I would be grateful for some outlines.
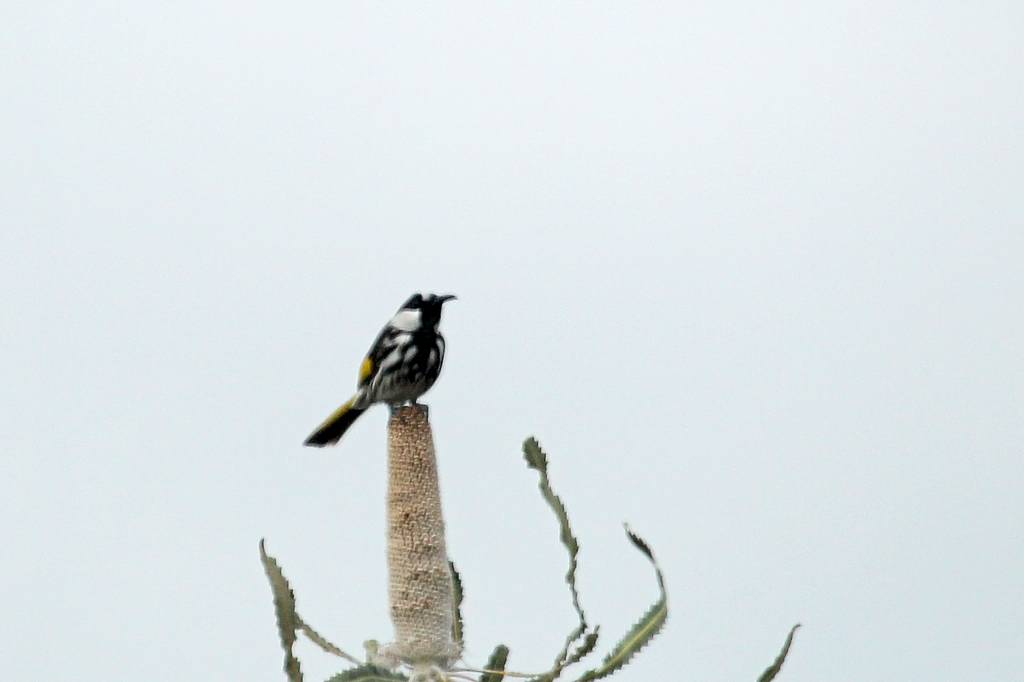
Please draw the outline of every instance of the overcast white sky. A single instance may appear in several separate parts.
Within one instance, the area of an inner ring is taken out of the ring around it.
[[[497,642],[509,644],[516,669],[546,668],[573,623],[556,526],[518,452],[524,436],[539,436],[581,541],[580,586],[584,606],[610,645],[657,596],[650,568],[622,537],[623,519],[651,542],[665,569],[672,609],[667,629],[620,679],[754,680],[775,655],[790,624],[804,622],[782,680],[1016,680],[1024,653],[1024,354],[1024,13],[1019,2],[539,3],[6,2],[0,4],[0,287],[0,464],[1,665],[8,680],[284,680],[271,602],[256,550],[262,536],[292,579],[305,618],[345,647],[388,638],[384,532],[384,408],[365,416],[338,449],[303,449],[303,437],[352,390],[361,355],[398,304],[414,290],[458,293],[446,312],[447,368],[430,394],[451,552],[464,574],[469,661],[481,664]],[[341,668],[303,646],[310,681]]]

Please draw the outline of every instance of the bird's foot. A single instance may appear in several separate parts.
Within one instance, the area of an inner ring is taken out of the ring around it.
[[[414,399],[396,403],[388,403],[391,416],[395,416],[403,409],[407,407],[409,408],[413,408],[418,411],[425,412],[429,410],[428,404],[421,403]]]

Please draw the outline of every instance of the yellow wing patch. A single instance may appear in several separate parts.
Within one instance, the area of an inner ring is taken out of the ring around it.
[[[360,367],[358,383],[360,385],[364,384],[373,373],[373,363],[370,357],[366,357]]]

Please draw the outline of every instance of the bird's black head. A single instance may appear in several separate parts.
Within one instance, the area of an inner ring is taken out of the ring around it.
[[[428,294],[424,296],[418,293],[410,297],[402,306],[402,310],[418,310],[420,313],[420,321],[421,327],[427,329],[436,328],[439,323],[443,304],[448,301],[456,299],[455,295],[440,295]]]

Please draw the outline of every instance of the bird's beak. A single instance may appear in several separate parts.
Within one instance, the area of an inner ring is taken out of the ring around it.
[[[453,295],[443,295],[438,297],[438,301],[442,304],[450,300],[457,300],[457,296]]]

